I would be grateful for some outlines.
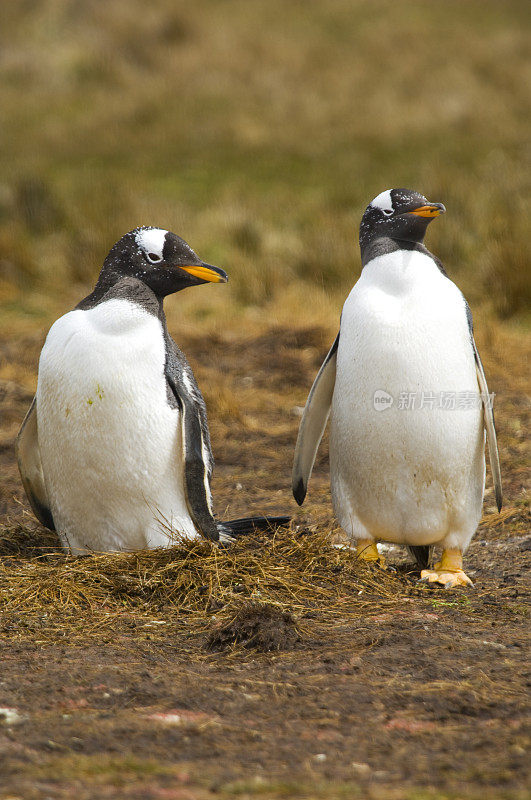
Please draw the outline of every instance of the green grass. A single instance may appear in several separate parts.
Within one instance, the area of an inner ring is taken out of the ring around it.
[[[25,302],[32,295],[57,297],[64,286],[91,283],[111,243],[137,224],[157,224],[182,234],[205,259],[222,264],[230,272],[231,286],[222,299],[232,307],[273,303],[290,287],[302,306],[309,285],[338,305],[358,274],[357,226],[365,205],[384,188],[405,184],[447,204],[448,214],[431,229],[428,240],[474,305],[489,305],[500,317],[522,316],[529,298],[524,214],[527,71],[524,0],[470,0],[445,3],[333,0],[317,3],[201,0],[184,8],[165,0],[146,5],[137,0],[98,4],[47,1],[9,5],[1,34],[0,99],[3,111],[3,143],[0,154],[0,300]],[[204,292],[198,305],[210,303]]]
[[[454,596],[449,599],[436,597],[428,598],[428,602],[435,608],[451,608],[449,607],[459,608],[466,611],[466,607],[471,605],[470,597],[464,596]]]
[[[62,755],[50,758],[46,764],[38,765],[35,771],[35,777],[54,777],[55,780],[76,778],[96,780],[101,784],[122,785],[135,778],[164,777],[170,777],[178,772],[178,768],[173,764],[166,764],[154,759],[136,758],[132,756],[104,756],[100,753],[96,755],[74,754],[69,753],[66,757]]]

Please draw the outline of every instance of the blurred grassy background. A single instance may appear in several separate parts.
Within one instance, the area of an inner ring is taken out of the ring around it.
[[[357,230],[364,207],[381,190],[398,185],[414,188],[447,205],[448,215],[431,227],[427,240],[476,309],[521,322],[530,301],[525,209],[530,67],[526,29],[528,4],[522,0],[447,0],[443,3],[388,0],[197,0],[188,4],[165,0],[21,0],[4,4],[0,46],[0,307],[9,327],[44,325],[78,299],[95,278],[108,248],[126,231],[142,223],[166,227],[182,235],[204,259],[228,269],[230,286],[204,288],[171,302],[190,323],[225,326],[245,317],[305,324],[337,320],[342,300],[359,273]]]

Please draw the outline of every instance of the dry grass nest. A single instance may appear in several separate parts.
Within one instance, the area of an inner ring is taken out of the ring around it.
[[[168,549],[82,556],[73,556],[61,551],[52,534],[47,534],[47,541],[36,542],[34,533],[19,525],[6,530],[0,545],[0,609],[3,613],[4,630],[16,630],[24,618],[23,626],[44,628],[55,622],[61,629],[88,635],[91,630],[101,632],[121,620],[133,620],[136,625],[153,618],[210,628],[213,636],[206,646],[222,649],[230,642],[255,645],[261,649],[281,649],[283,640],[276,640],[273,628],[284,628],[287,642],[294,643],[300,634],[294,620],[313,616],[345,614],[361,615],[398,602],[409,591],[404,579],[394,573],[360,562],[352,550],[332,545],[329,530],[278,529],[267,533],[243,538],[226,548],[206,541],[180,541]],[[221,631],[225,622],[230,625],[236,625],[234,635]]]

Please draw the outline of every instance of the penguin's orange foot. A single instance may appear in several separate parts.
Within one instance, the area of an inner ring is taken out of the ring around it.
[[[421,571],[421,581],[425,581],[429,583],[436,583],[441,584],[447,589],[455,588],[459,586],[472,586],[473,583],[463,570],[451,571],[438,569],[439,564],[436,564],[434,570],[426,569]]]
[[[441,584],[448,589],[460,586],[472,586],[473,582],[471,580],[462,569],[462,554],[460,550],[453,549],[444,550],[440,561],[436,563],[432,569],[426,569],[421,571],[421,581]]]
[[[381,567],[385,566],[385,559],[378,551],[376,543],[371,540],[358,540],[356,547],[356,551],[357,557],[364,561],[372,563],[378,563]]]

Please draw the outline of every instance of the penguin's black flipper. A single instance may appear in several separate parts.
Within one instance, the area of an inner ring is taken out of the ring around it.
[[[257,531],[272,531],[276,527],[285,527],[289,525],[292,517],[286,516],[270,516],[258,515],[260,516],[249,517],[226,521],[218,524],[218,530],[222,536],[228,536],[233,539],[238,538],[243,535],[251,534]]]
[[[426,569],[430,566],[431,547],[428,545],[423,545],[417,546],[413,545],[409,545],[408,548],[409,552],[413,555],[416,561],[417,565],[420,570]]]
[[[50,530],[55,531],[55,526],[45,485],[37,434],[37,413],[36,398],[34,398],[18,433],[15,445],[17,460],[23,486],[33,511],[40,522]]]
[[[324,432],[330,411],[335,384],[337,352],[340,333],[336,338],[321,367],[315,379],[308,396],[299,429],[295,451],[292,476],[292,489],[294,497],[298,504],[302,505],[306,495],[308,482],[312,471],[318,447]]]
[[[476,364],[476,371],[482,400],[484,417],[484,422],[487,435],[487,443],[492,476],[494,486],[496,503],[498,511],[501,511],[503,500],[503,495],[500,464],[492,402],[485,376],[482,363],[474,340],[472,340]]]
[[[466,312],[472,346],[475,360],[477,377],[483,408],[484,423],[487,436],[487,444],[496,500],[498,511],[501,511],[503,500],[503,496],[501,474],[492,400],[489,391],[482,363],[475,341],[473,331],[473,323],[471,310],[466,300],[465,301]]]
[[[165,330],[166,348],[166,358],[165,373],[168,386],[181,412],[182,426],[182,441],[185,471],[185,490],[188,509],[195,526],[207,538],[214,541],[219,541],[218,527],[213,515],[210,488],[213,461],[206,417],[206,409],[202,396],[186,359]]]

